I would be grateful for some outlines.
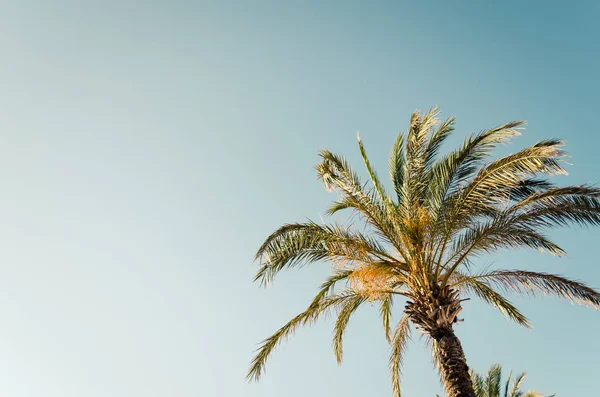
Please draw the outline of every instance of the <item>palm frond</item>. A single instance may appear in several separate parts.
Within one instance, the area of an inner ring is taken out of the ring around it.
[[[315,262],[320,260],[369,262],[374,260],[393,259],[388,256],[384,247],[379,244],[375,239],[367,237],[356,231],[351,231],[335,225],[319,225],[310,221],[306,223],[284,225],[269,236],[257,252],[256,258],[261,260],[261,267],[255,278],[266,284],[272,281],[276,274],[283,269],[309,262]]]
[[[587,185],[581,185],[561,187],[554,187],[550,186],[543,186],[543,188],[535,191],[525,197],[514,206],[513,209],[520,209],[525,207],[530,204],[535,203],[540,201],[544,201],[555,204],[560,204],[564,198],[577,197],[581,197],[600,198],[600,189]]]
[[[466,293],[472,293],[481,299],[499,310],[508,318],[514,321],[518,324],[531,329],[531,324],[527,318],[509,301],[483,281],[466,276],[459,273],[455,273],[452,278],[452,286],[457,287],[462,291]]]
[[[369,221],[377,226],[382,222],[383,209],[379,201],[376,196],[365,190],[358,176],[351,167],[347,160],[326,150],[321,150],[320,155],[323,161],[316,168],[318,175],[328,190],[339,190],[343,195],[347,203],[363,213],[367,217]]]
[[[485,378],[485,384],[484,388],[487,396],[500,396],[501,379],[501,375],[502,367],[498,364],[494,364],[488,371]]]
[[[455,118],[451,117],[439,125],[437,129],[432,135],[425,150],[425,166],[428,170],[432,166],[434,161],[439,153],[440,148],[444,142],[450,135],[454,130],[454,126]]]
[[[300,326],[313,323],[323,314],[333,307],[341,305],[350,300],[356,299],[358,295],[350,290],[322,300],[319,305],[311,305],[303,312],[296,316],[271,336],[263,341],[257,350],[256,354],[251,363],[251,366],[246,376],[247,380],[252,380],[257,381],[264,372],[264,368],[267,360],[278,344],[286,339]]]
[[[438,160],[431,166],[430,187],[430,196],[432,200],[432,206],[438,209],[442,208],[449,192],[457,191],[461,184],[474,174],[483,160],[487,158],[493,148],[500,144],[505,143],[515,136],[520,135],[518,128],[524,125],[524,121],[515,121],[472,135],[464,141],[461,147]]]
[[[405,133],[399,133],[389,155],[389,174],[399,202],[401,202],[403,194],[402,190],[404,178],[404,171],[405,157],[404,153],[405,139]]]
[[[503,157],[483,167],[468,185],[459,194],[460,199],[457,210],[461,211],[472,212],[472,208],[482,202],[485,203],[491,200],[498,201],[506,200],[506,196],[496,194],[507,189],[518,185],[527,177],[533,177],[539,174],[553,175],[558,174],[566,174],[566,170],[562,167],[561,160],[566,157],[566,153],[562,150],[563,141],[550,139],[540,142],[530,147],[513,154]]]
[[[390,201],[385,191],[385,189],[377,174],[375,170],[371,164],[366,152],[364,145],[359,135],[357,133],[357,138],[360,152],[364,163],[370,178],[378,194],[379,198],[384,205],[387,205]]]
[[[509,395],[509,389],[510,383],[512,376],[512,369],[509,373],[509,374],[505,383],[504,392],[503,397],[508,397]]]
[[[571,224],[575,224],[583,226],[590,225],[600,225],[600,201],[599,197],[600,189],[585,188],[577,187],[570,187],[568,188],[559,188],[537,193],[511,207],[507,212],[511,212],[519,214],[513,218],[513,222],[529,227],[544,228],[559,226],[567,226]]]
[[[479,397],[488,397],[485,393],[485,385],[483,376],[474,371],[471,370],[470,373],[474,391],[476,396]]]
[[[386,338],[388,342],[391,342],[391,331],[390,327],[391,317],[392,313],[391,312],[393,303],[393,299],[392,294],[387,294],[384,298],[380,300],[380,313]]]
[[[473,225],[457,238],[453,246],[453,252],[448,261],[448,265],[459,264],[464,259],[469,257],[470,254],[491,253],[503,248],[519,248],[526,247],[548,252],[553,255],[562,256],[566,255],[565,251],[542,234],[537,230],[521,222],[515,222],[509,219],[501,218]]]
[[[520,390],[526,377],[525,371],[512,380],[512,372],[511,370],[506,380],[502,382],[502,367],[498,364],[493,364],[484,376],[471,369],[470,374],[476,397],[543,397],[543,394],[532,390],[525,392]],[[554,397],[554,395],[548,397]]]
[[[403,186],[403,204],[405,208],[410,209],[419,201],[423,200],[424,191],[427,187],[427,182],[424,177],[424,173],[426,168],[426,151],[428,147],[428,137],[432,128],[438,122],[437,115],[439,114],[437,107],[433,107],[429,112],[422,116],[418,111],[414,112],[411,116],[410,126],[407,138],[405,154],[406,158],[403,171],[404,175]]]
[[[317,294],[313,299],[312,304],[308,307],[316,307],[321,304],[322,300],[332,293],[334,289],[336,284],[341,281],[346,280],[351,276],[355,269],[339,269],[331,275],[323,282],[322,282]]]
[[[555,295],[576,303],[590,306],[600,310],[600,293],[580,282],[553,274],[533,272],[521,270],[497,270],[484,274],[473,276],[472,279],[486,280],[490,283],[507,291],[523,294],[530,294],[534,295],[541,292],[546,295]]]
[[[518,397],[519,393],[523,393],[519,391],[526,377],[526,373],[524,372],[517,376],[514,382],[510,393],[507,397]]]
[[[351,208],[355,208],[354,204],[351,200],[343,199],[339,200],[341,201],[334,201],[326,211],[325,213],[330,216],[342,210]]]
[[[471,256],[483,253],[491,253],[503,248],[520,248],[525,247],[547,252],[553,255],[560,256],[566,255],[565,251],[534,228],[525,226],[504,217],[500,217],[493,220],[473,225],[454,241],[452,252],[449,258],[441,268],[446,269],[446,274],[442,280],[444,286],[452,274],[458,269],[461,264]]]
[[[403,315],[397,325],[392,339],[391,346],[390,367],[393,389],[393,397],[401,397],[400,382],[400,377],[403,354],[405,353],[407,343],[410,338],[410,319],[408,315]]]
[[[426,150],[428,146],[428,138],[432,128],[437,124],[439,112],[437,107],[432,107],[426,114],[422,115],[417,111],[412,113],[411,118],[406,147],[406,155],[407,163],[413,162],[416,163],[424,163]]]
[[[323,161],[315,167],[319,177],[323,182],[327,190],[338,189],[348,192],[351,196],[355,191],[359,193],[363,192],[362,184],[359,177],[354,171],[346,159],[327,150],[321,150],[319,154]]]
[[[366,301],[366,297],[359,295],[357,295],[345,301],[341,307],[334,329],[334,334],[333,343],[334,351],[338,364],[341,364],[343,352],[343,339],[350,317],[360,306],[360,305]]]
[[[430,170],[428,195],[430,212],[434,221],[434,229],[439,234],[437,246],[435,250],[436,257],[441,261],[447,246],[456,230],[464,227],[457,219],[456,212],[462,199],[457,197],[463,186],[477,171],[483,160],[487,158],[494,147],[500,144],[508,142],[511,138],[520,134],[518,129],[524,125],[525,121],[514,121],[473,135],[466,139],[461,147],[438,160],[433,164]],[[436,276],[440,270],[438,266],[435,270]],[[477,211],[482,212],[481,203]]]
[[[488,253],[501,248],[516,248],[524,246],[549,252],[554,255],[566,255],[562,249],[542,235],[540,230],[544,228],[574,224],[587,225],[600,225],[600,189],[583,186],[572,186],[561,188],[554,188],[544,191],[534,192],[525,199],[498,213],[489,221],[473,224],[461,236],[456,239],[454,246],[454,253],[451,257],[454,261],[448,261],[451,267],[453,262],[456,267],[461,260],[467,258],[469,254]]]
[[[323,182],[326,188],[330,190],[334,189],[342,192],[344,208],[352,208],[359,212],[369,224],[370,224],[379,232],[378,235],[391,244],[395,245],[397,250],[402,251],[402,247],[397,244],[397,224],[390,223],[390,214],[385,205],[373,192],[366,191],[360,181],[359,177],[352,169],[349,164],[345,159],[326,150],[323,150],[319,153],[323,160],[316,168],[319,177]]]

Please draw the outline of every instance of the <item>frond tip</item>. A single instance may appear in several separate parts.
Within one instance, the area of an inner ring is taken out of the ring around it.
[[[344,335],[351,316],[360,306],[366,299],[361,296],[356,296],[349,299],[343,304],[334,327],[334,337],[333,342],[334,350],[337,361],[340,365],[342,361],[343,349],[342,344]]]
[[[391,354],[389,362],[393,388],[393,397],[401,397],[400,382],[400,376],[403,356],[405,352],[408,341],[410,338],[410,319],[408,315],[404,315],[397,324],[391,343]]]

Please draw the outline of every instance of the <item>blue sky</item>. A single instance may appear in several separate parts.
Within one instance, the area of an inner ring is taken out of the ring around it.
[[[359,166],[355,134],[359,130],[375,166],[383,170],[396,133],[407,128],[410,112],[439,104],[444,116],[457,116],[456,143],[469,133],[515,119],[528,119],[527,132],[499,155],[549,137],[566,138],[573,165],[559,183],[599,182],[597,95],[600,90],[599,5],[595,2],[499,2],[494,5],[477,2],[243,2],[136,2],[124,1],[3,1],[0,14],[0,179],[4,183],[0,197],[0,316],[0,394],[13,397],[38,396],[331,396],[391,395],[387,364],[387,349],[375,308],[360,311],[349,326],[343,366],[336,365],[331,347],[331,320],[301,331],[275,353],[260,384],[246,384],[243,379],[256,344],[304,308],[329,268],[319,265],[282,275],[270,290],[253,285],[253,253],[265,236],[282,223],[319,218],[334,196],[322,189],[313,168],[323,147],[342,153]],[[474,300],[464,304],[465,322],[457,326],[470,366],[482,371],[495,362],[529,374],[526,386],[561,396],[587,394],[597,388],[599,312],[553,299],[514,298],[535,325],[533,330],[521,329]],[[551,233],[570,254],[563,260],[527,251],[503,253],[484,263],[562,273],[600,288],[596,248],[600,229],[569,229]],[[407,396],[430,397],[441,389],[423,341],[416,337],[407,352],[402,385]]]

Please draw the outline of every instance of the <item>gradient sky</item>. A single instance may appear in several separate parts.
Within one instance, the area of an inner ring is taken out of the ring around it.
[[[13,397],[246,396],[276,397],[335,396],[391,396],[387,364],[388,351],[375,307],[362,309],[349,325],[343,366],[336,365],[331,347],[331,320],[301,331],[276,351],[260,384],[245,384],[244,377],[256,345],[305,307],[329,269],[324,264],[282,275],[270,290],[253,284],[253,253],[265,236],[282,223],[319,218],[335,195],[324,191],[313,170],[322,147],[344,154],[360,168],[355,132],[359,130],[374,164],[384,173],[389,149],[397,132],[407,128],[410,111],[440,104],[444,116],[457,116],[456,144],[467,134],[515,119],[528,119],[527,133],[498,153],[508,153],[547,137],[565,137],[571,157],[570,176],[559,183],[600,182],[598,109],[600,86],[600,8],[597,2],[499,2],[494,6],[480,2],[325,2],[71,1],[18,1],[0,1],[0,247],[0,395]],[[473,300],[464,304],[465,322],[456,326],[471,366],[483,372],[494,362],[530,374],[525,386],[561,396],[589,395],[597,390],[600,313],[555,299],[514,298],[536,326],[528,331],[508,322],[501,314]],[[600,288],[597,252],[600,229],[569,229],[551,233],[571,255],[563,260],[529,251],[503,253],[484,262],[566,274]],[[415,337],[404,362],[403,390],[408,397],[432,397],[441,390],[423,340]]]

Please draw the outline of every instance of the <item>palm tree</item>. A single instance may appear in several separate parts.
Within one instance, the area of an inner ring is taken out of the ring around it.
[[[542,176],[566,173],[562,165],[565,156],[562,140],[550,139],[494,161],[489,159],[491,149],[517,135],[524,122],[516,121],[470,135],[459,148],[445,155],[438,154],[442,144],[454,129],[454,117],[440,123],[436,107],[425,114],[412,113],[408,134],[399,134],[391,150],[389,169],[394,196],[389,195],[370,162],[359,136],[358,145],[372,185],[363,184],[345,159],[326,150],[320,152],[321,162],[315,169],[327,189],[338,191],[339,199],[327,210],[330,215],[347,208],[357,214],[364,225],[320,224],[311,221],[284,225],[268,236],[255,255],[261,266],[254,280],[266,285],[272,282],[277,273],[287,268],[317,262],[332,263],[332,275],[322,283],[317,294],[304,312],[297,315],[260,345],[251,364],[247,379],[257,380],[263,373],[266,361],[276,346],[299,327],[313,322],[326,313],[337,310],[333,341],[335,356],[341,363],[343,336],[351,315],[365,302],[377,303],[386,336],[391,345],[390,365],[394,395],[400,396],[400,371],[402,356],[413,324],[430,342],[448,397],[474,397],[475,393],[462,346],[454,331],[464,296],[472,295],[495,307],[522,326],[531,326],[526,317],[502,295],[507,292],[552,294],[600,309],[600,294],[582,283],[552,274],[518,270],[475,270],[471,264],[474,257],[505,248],[529,247],[561,256],[566,253],[542,233],[544,229],[571,224],[600,224],[600,190],[589,185],[556,187]],[[393,298],[405,299],[405,307],[395,329],[390,329]]]
[[[509,374],[508,378],[502,386],[502,367],[498,364],[494,364],[488,371],[485,376],[485,377],[471,370],[471,376],[475,393],[477,397],[544,397],[544,395],[536,391],[531,391],[523,392],[520,389],[526,377],[526,373],[524,372],[516,376],[516,377],[511,386],[511,379],[512,373]]]

